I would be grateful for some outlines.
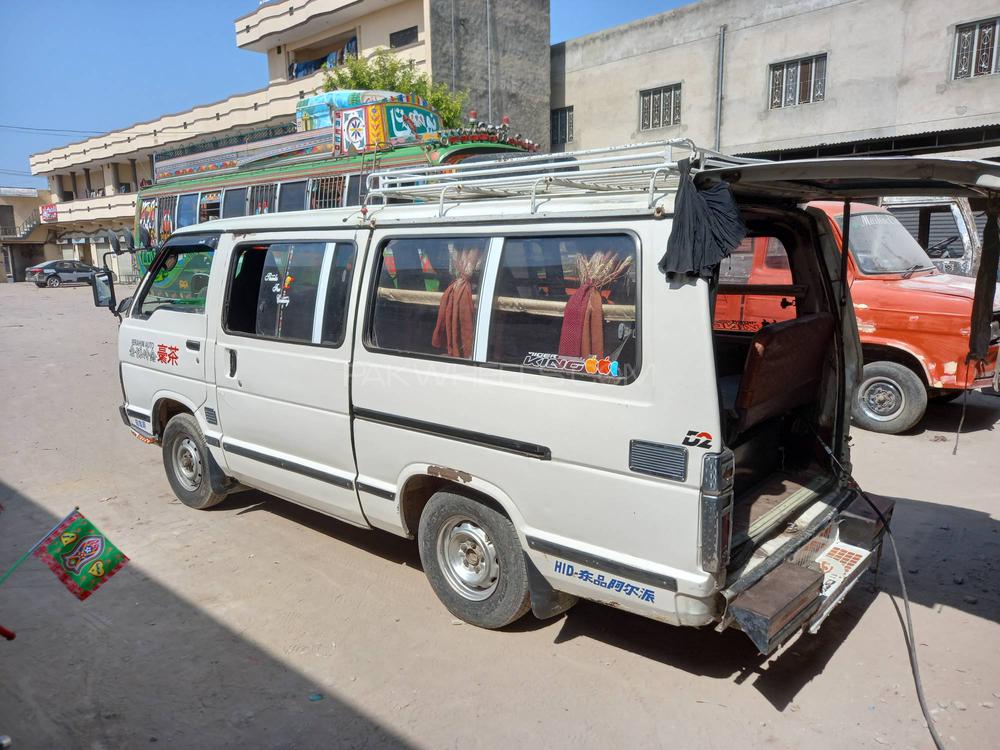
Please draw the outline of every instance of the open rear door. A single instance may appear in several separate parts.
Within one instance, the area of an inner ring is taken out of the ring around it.
[[[928,195],[985,199],[989,217],[983,239],[983,250],[976,280],[976,288],[970,332],[969,361],[983,361],[990,343],[992,321],[996,314],[998,262],[1000,258],[1000,232],[996,221],[1000,210],[1000,163],[951,158],[911,157],[861,157],[763,162],[703,170],[694,178],[697,186],[703,189],[719,182],[727,182],[736,196],[742,200],[786,198],[801,203],[816,200],[858,200],[889,196]]]
[[[694,177],[697,187],[705,189],[724,181],[741,203],[767,202],[804,203],[815,200],[855,201],[897,195],[925,195],[962,196],[986,201],[988,216],[971,320],[968,361],[984,361],[991,342],[991,323],[996,315],[998,256],[1000,252],[1000,164],[960,159],[908,157],[884,158],[827,159],[743,164],[702,170]],[[840,523],[834,543],[818,555],[810,550],[811,560],[800,556],[822,536],[810,531],[793,540],[780,536],[768,542],[767,560],[728,584],[722,593],[728,603],[726,618],[719,627],[735,624],[749,636],[762,653],[771,654],[781,643],[804,627],[814,632],[870,564],[882,536],[881,519],[891,516],[891,502],[882,507],[878,519],[858,497],[851,506],[819,517],[811,523]],[[833,450],[846,460],[844,441],[849,410],[843,395],[849,373],[841,377],[840,414]],[[855,338],[853,315],[841,315],[841,336]],[[831,278],[846,278],[846,253],[839,255],[840,273],[831,268]],[[844,285],[834,291],[837,302],[849,306],[849,290]]]

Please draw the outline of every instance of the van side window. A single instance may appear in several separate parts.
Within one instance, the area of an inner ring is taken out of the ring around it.
[[[147,318],[157,310],[166,309],[181,312],[204,314],[205,300],[214,248],[203,244],[168,246],[163,252],[162,260],[151,271],[154,277],[133,309],[138,311],[138,317]]]
[[[345,336],[351,286],[355,261],[355,246],[350,243],[337,243],[328,276],[327,290],[320,342],[325,345],[338,347],[343,343]]]
[[[383,245],[369,340],[372,347],[390,351],[464,359],[472,359],[479,290],[489,239],[482,237],[453,237],[446,238],[394,239]]]
[[[275,242],[240,246],[236,251],[224,323],[226,332],[296,343],[321,343],[338,346],[342,343],[354,260],[354,245],[349,243],[329,244],[322,242]],[[325,287],[326,309],[322,303]]]
[[[488,350],[488,361],[534,369],[629,379],[637,373],[637,254],[633,238],[623,235],[585,235],[506,238],[497,277]]]

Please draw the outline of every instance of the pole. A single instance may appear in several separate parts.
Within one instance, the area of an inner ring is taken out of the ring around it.
[[[488,111],[488,122],[493,123],[492,94],[492,54],[491,37],[492,33],[491,24],[491,5],[490,0],[486,0],[486,23],[487,45],[487,77]]]
[[[0,586],[4,583],[18,567],[22,563],[35,552],[38,547],[57,529],[71,516],[79,510],[79,506],[76,506],[62,519],[58,522],[47,532],[26,552],[0,577]]]
[[[721,147],[721,135],[722,117],[724,74],[725,48],[727,26],[723,25],[719,28],[716,95],[715,132],[714,150],[719,151]]]

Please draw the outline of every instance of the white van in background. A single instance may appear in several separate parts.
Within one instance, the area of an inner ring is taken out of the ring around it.
[[[815,630],[875,557],[893,503],[872,510],[829,458],[849,467],[850,410],[862,359],[840,251],[821,215],[796,205],[821,195],[851,198],[857,174],[866,175],[865,188],[907,191],[922,183],[905,170],[877,169],[864,159],[776,164],[738,162],[679,141],[577,153],[574,171],[552,170],[542,156],[506,162],[380,173],[372,180],[372,197],[389,205],[225,219],[179,230],[166,242],[124,313],[119,339],[125,423],[144,441],[161,445],[167,478],[178,498],[194,508],[209,508],[240,487],[254,487],[352,524],[416,538],[430,586],[453,614],[480,627],[502,628],[531,610],[539,617],[558,615],[582,596],[674,625],[740,627],[765,654],[804,629]],[[700,199],[695,184],[723,200],[729,182],[750,236],[775,239],[786,251],[792,279],[772,287],[719,287],[717,266],[668,277],[657,267],[673,231],[696,232],[704,227],[681,223],[680,202]],[[754,331],[712,329],[716,295],[750,293],[794,300],[795,317]],[[984,170],[996,181],[1000,165],[972,164],[947,178],[955,192],[969,191]],[[210,268],[206,285],[196,292],[176,277],[190,260],[192,268]],[[696,178],[690,183],[674,151],[689,148]],[[937,161],[924,160],[923,180],[935,172]]]

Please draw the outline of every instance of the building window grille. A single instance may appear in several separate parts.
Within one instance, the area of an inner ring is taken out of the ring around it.
[[[956,27],[954,78],[959,79],[992,74],[999,72],[997,49],[997,37],[1000,30],[1000,19],[994,18]]]
[[[640,91],[640,130],[647,130],[681,124],[681,84],[675,84],[647,90]]]
[[[771,109],[781,108],[822,101],[825,100],[827,55],[824,54],[770,65],[770,92],[769,105]]]
[[[389,37],[390,43],[390,48],[398,48],[414,44],[418,41],[418,26],[414,26],[394,32],[391,32]]]
[[[573,112],[573,106],[554,109],[551,112],[551,144],[556,145],[565,144],[573,142],[574,135]]]

